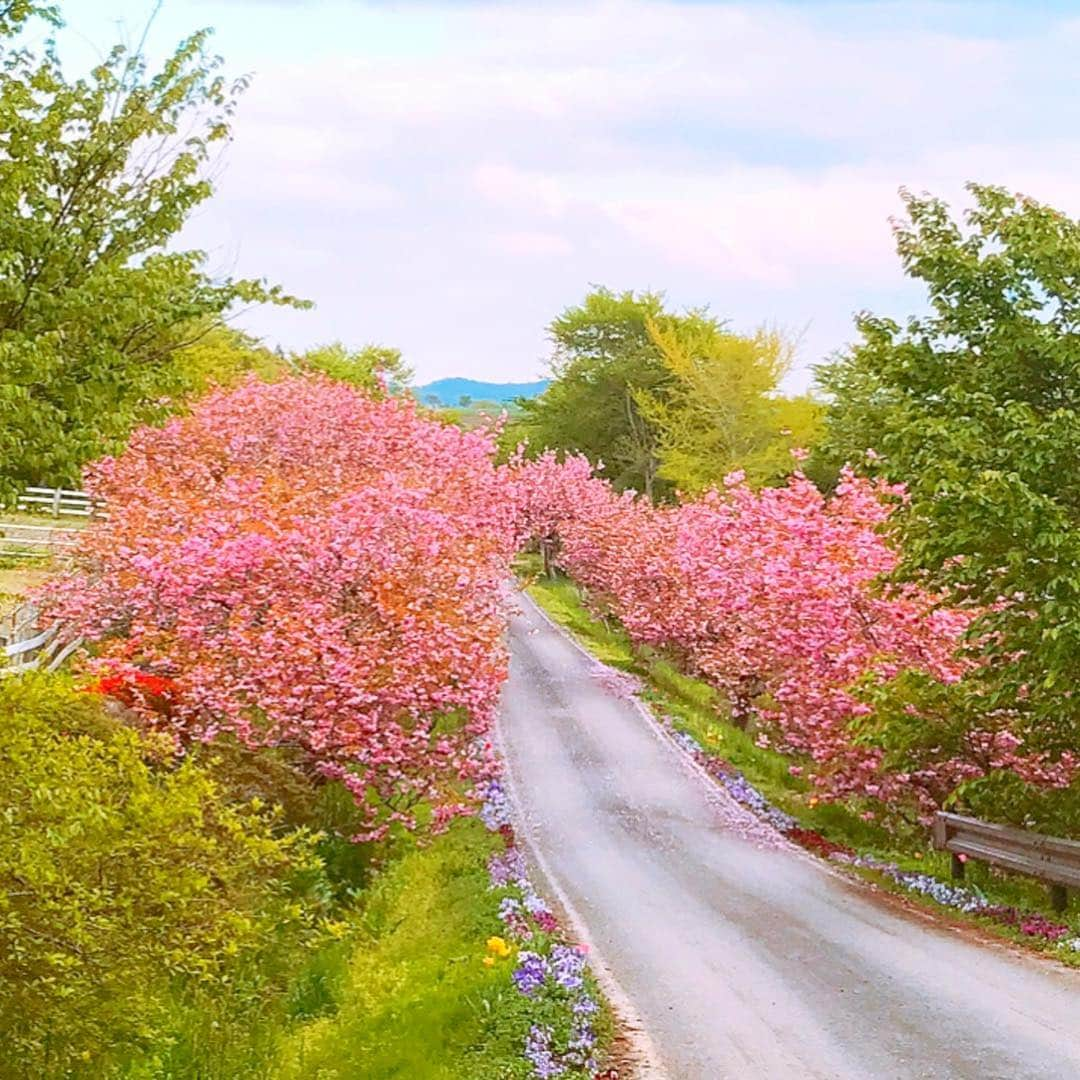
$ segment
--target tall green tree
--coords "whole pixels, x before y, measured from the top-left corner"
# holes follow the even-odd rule
[[[400,350],[392,347],[368,344],[358,349],[351,349],[339,341],[317,347],[295,357],[294,362],[298,369],[321,373],[370,391],[378,392],[385,388],[393,393],[400,391],[409,385],[413,377],[412,370],[402,357]]]
[[[521,414],[507,426],[503,443],[511,448],[525,437],[533,454],[548,448],[585,455],[595,464],[603,463],[606,475],[619,490],[634,489],[661,501],[679,491],[695,493],[720,484],[726,473],[741,467],[755,484],[768,482],[791,471],[790,448],[811,445],[816,437],[820,408],[811,398],[783,398],[776,387],[790,365],[791,347],[781,334],[764,330],[750,336],[735,335],[705,310],[669,311],[661,293],[614,293],[601,287],[590,292],[581,305],[566,309],[548,328],[553,345],[550,385],[540,397],[520,402]]]
[[[296,363],[267,346],[253,336],[230,326],[212,325],[192,343],[178,350],[174,358],[180,398],[185,399],[199,396],[214,386],[233,386],[246,377],[253,375],[266,381],[272,381],[298,369]]]
[[[599,287],[588,294],[582,304],[568,308],[548,327],[553,349],[550,365],[551,383],[541,396],[521,402],[521,415],[507,428],[506,441],[512,443],[527,437],[532,453],[548,448],[583,454],[596,464],[604,463],[605,474],[619,490],[632,489],[660,498],[672,488],[659,474],[660,462],[657,430],[641,411],[640,394],[647,393],[651,401],[665,401],[672,377],[649,330],[649,322],[720,326],[703,311],[677,315],[666,310],[660,293],[616,293]]]
[[[1080,223],[1051,208],[997,187],[970,185],[974,206],[959,223],[940,199],[904,194],[907,217],[895,226],[897,248],[906,272],[926,286],[930,311],[903,324],[867,314],[857,320],[862,339],[846,354],[818,370],[819,383],[831,398],[824,453],[832,462],[869,460],[867,468],[908,485],[911,501],[897,517],[903,528],[906,574],[929,577],[959,601],[985,607],[978,625],[988,663],[975,680],[971,706],[990,728],[999,709],[1021,714],[1029,747],[1054,754],[1080,748],[1080,483]]]
[[[211,277],[203,252],[174,250],[169,247],[194,209],[212,195],[205,169],[214,151],[228,140],[231,120],[245,82],[229,83],[207,49],[208,31],[194,33],[153,73],[140,53],[118,46],[85,78],[67,79],[51,41],[38,53],[24,44],[23,35],[55,14],[37,4],[10,2],[0,8],[0,502],[29,482],[74,484],[86,459],[118,448],[136,423],[156,419],[186,384],[176,355],[216,326],[240,303],[298,303],[264,281]]]
[[[726,474],[740,468],[752,484],[763,484],[787,475],[792,467],[791,449],[811,446],[818,434],[820,406],[810,398],[785,398],[776,392],[780,380],[790,369],[794,347],[778,331],[762,329],[747,337],[732,333],[707,320],[664,319],[648,321],[648,329],[670,376],[661,393],[639,389],[636,397],[640,412],[657,433],[660,475],[679,490],[693,495],[718,485]]]

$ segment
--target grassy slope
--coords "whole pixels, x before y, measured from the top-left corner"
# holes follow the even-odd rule
[[[29,590],[43,583],[49,575],[49,571],[41,565],[41,561],[24,557],[14,557],[7,559],[0,555],[0,611],[17,603],[20,597]]]
[[[498,932],[497,900],[487,887],[486,857],[501,844],[474,820],[462,821],[429,846],[408,852],[377,879],[365,901],[356,940],[331,995],[336,1007],[328,1014],[300,1026],[288,1034],[275,1076],[283,1078],[333,1078],[463,1080],[527,1076],[521,1050],[528,1023],[521,998],[511,986],[509,959],[489,968],[482,964],[487,938]]]
[[[43,582],[49,575],[51,562],[49,558],[10,554],[3,551],[3,543],[0,541],[0,612],[16,603],[23,593]],[[30,525],[78,529],[86,528],[86,519],[79,517],[63,517],[58,519],[48,515],[3,509],[0,513],[0,535],[4,525]]]
[[[658,715],[671,717],[677,728],[690,734],[709,751],[736,766],[770,802],[829,839],[893,861],[905,869],[920,871],[948,880],[950,873],[950,856],[930,849],[927,835],[915,831],[898,835],[862,818],[854,807],[815,800],[806,783],[788,772],[793,759],[756,745],[751,737],[726,721],[727,706],[721,696],[703,681],[687,677],[656,652],[634,646],[621,626],[591,615],[578,588],[569,578],[546,579],[537,575],[538,561],[523,559],[521,572],[534,577],[527,591],[555,621],[566,628],[587,649],[605,663],[640,677],[645,685],[643,696]],[[981,864],[968,863],[968,884],[982,891],[991,901],[1042,913],[1076,927],[1080,921],[1080,899],[1074,893],[1065,917],[1052,914],[1045,888],[1029,879],[1007,876]],[[1031,946],[1032,940],[993,924],[994,931]],[[867,876],[891,889],[899,888],[883,876],[867,872]]]

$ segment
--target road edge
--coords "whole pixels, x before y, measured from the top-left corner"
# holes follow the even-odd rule
[[[512,758],[503,735],[501,714],[496,720],[493,739],[502,767],[502,780],[510,802],[515,835],[523,845],[529,859],[535,866],[577,940],[587,951],[590,969],[615,1015],[619,1032],[628,1044],[628,1062],[634,1073],[626,1080],[676,1080],[664,1064],[629,996],[613,974],[602,953],[597,947],[583,919],[561,885],[542,851],[517,796],[519,785]],[[590,655],[545,614],[530,596],[527,600],[549,625],[585,655]]]

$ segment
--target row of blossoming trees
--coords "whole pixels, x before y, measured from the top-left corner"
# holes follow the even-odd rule
[[[1064,787],[1080,772],[1080,762],[1072,754],[1052,755],[1023,745],[1014,710],[987,705],[973,716],[958,715],[951,691],[980,663],[971,633],[981,612],[970,606],[949,606],[941,596],[915,584],[886,584],[898,561],[884,529],[904,490],[844,471],[834,494],[828,499],[797,469],[785,486],[753,491],[739,472],[724,479],[723,489],[677,506],[657,506],[630,493],[618,495],[579,457],[560,462],[550,454],[522,466],[519,497],[526,528],[535,537],[558,544],[560,564],[642,644],[661,648],[724,693],[738,724],[754,717],[764,741],[806,760],[814,782],[828,797],[864,797],[924,817],[965,784],[1005,776],[1037,788]]]
[[[882,530],[903,491],[847,472],[829,499],[797,470],[785,486],[754,491],[735,473],[720,490],[672,507],[617,493],[579,457],[494,465],[492,439],[427,419],[409,400],[373,397],[325,378],[299,378],[212,394],[186,416],[136,434],[125,454],[92,467],[87,483],[112,509],[108,524],[87,533],[76,571],[49,587],[50,610],[92,643],[98,679],[181,742],[226,732],[249,746],[285,746],[299,751],[313,774],[344,781],[365,811],[365,834],[375,835],[393,821],[413,825],[418,802],[434,806],[436,825],[464,809],[463,792],[490,767],[487,732],[506,667],[503,633],[510,560],[527,537],[558,541],[560,563],[642,643],[662,648],[725,693],[736,722],[755,721],[778,748],[800,754],[825,795],[861,795],[926,814],[964,783],[1001,773],[1043,787],[1068,784],[1078,769],[1070,754],[1054,757],[1023,745],[1007,708],[981,709],[973,722],[958,723],[947,694],[979,662],[966,642],[977,609],[951,606],[919,585],[883,585],[897,559]],[[915,732],[897,753],[896,731]]]

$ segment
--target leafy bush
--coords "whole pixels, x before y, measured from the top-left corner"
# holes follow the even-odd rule
[[[273,805],[281,812],[273,824],[278,833],[302,828],[318,834],[317,851],[330,886],[337,900],[346,900],[357,895],[372,877],[372,859],[379,851],[379,844],[361,842],[355,839],[364,826],[363,813],[346,787],[339,782],[327,782],[314,767],[311,756],[295,745],[249,748],[230,735],[220,735],[209,744],[196,744],[192,749],[198,761],[209,771],[230,802],[247,802],[254,799]]]
[[[227,803],[208,771],[192,760],[177,761],[161,737],[140,735],[109,716],[100,701],[55,676],[28,676],[0,682],[0,805],[5,827],[0,833],[0,1032],[8,1076],[57,1076],[79,1071],[102,1076],[117,1062],[167,1039],[169,1006],[180,986],[196,994],[228,987],[267,950],[308,941],[318,904],[313,892],[322,879],[311,838],[302,832],[274,836],[272,817],[256,801],[243,806]]]

